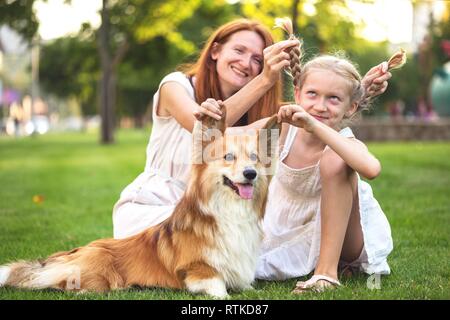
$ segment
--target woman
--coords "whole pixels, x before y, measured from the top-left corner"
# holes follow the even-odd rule
[[[280,70],[289,65],[289,56],[284,49],[300,44],[297,40],[289,40],[273,44],[273,39],[268,29],[258,22],[241,19],[223,25],[209,38],[197,62],[184,73],[176,72],[169,74],[162,80],[153,100],[153,127],[147,150],[147,159],[145,169],[135,180],[122,191],[119,201],[114,205],[113,214],[114,238],[126,238],[166,219],[171,213],[184,192],[189,173],[191,146],[191,133],[195,120],[193,113],[207,97],[224,101],[227,106],[227,124],[231,126],[236,124],[243,125],[276,113],[279,102],[279,81]]]

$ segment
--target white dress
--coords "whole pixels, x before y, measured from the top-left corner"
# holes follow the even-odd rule
[[[185,88],[191,98],[195,101],[194,90],[187,76],[180,72],[175,72],[166,76],[161,82],[153,100],[153,128],[147,148],[147,158],[144,171],[130,184],[123,190],[118,201],[113,208],[113,226],[114,238],[124,238],[138,233],[149,227],[160,223],[171,215],[177,203],[181,198],[185,191],[190,169],[192,137],[191,133],[185,129],[172,117],[164,117],[158,116],[156,111],[158,106],[160,89],[163,84],[169,82],[177,82]]]
[[[264,231],[264,238],[257,266],[256,278],[270,280],[281,280],[303,276],[314,270],[318,259],[320,248],[320,210],[321,188],[319,164],[300,169],[294,169],[289,167],[283,162],[287,155],[298,131],[298,127],[290,126],[283,149],[281,151],[277,170],[269,187],[269,193],[263,225]],[[386,260],[393,247],[390,226],[383,212],[373,194],[370,185],[358,177],[358,185],[360,216],[364,240],[364,248],[359,259],[351,264],[370,274],[389,274],[390,270]],[[345,137],[354,137],[350,128],[344,128],[339,133]]]

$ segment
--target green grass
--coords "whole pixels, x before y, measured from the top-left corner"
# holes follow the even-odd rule
[[[120,131],[117,136],[117,143],[110,146],[99,145],[96,134],[58,134],[16,139],[0,136],[0,265],[18,259],[33,259],[85,244],[96,239],[112,236],[112,208],[121,190],[139,174],[144,167],[146,147],[149,131]],[[281,282],[256,281],[255,290],[232,294],[231,299],[450,299],[450,253],[449,246],[450,224],[450,143],[401,143],[369,144],[369,148],[383,163],[383,171],[379,178],[371,182],[375,195],[381,204],[391,224],[394,242],[394,249],[388,260],[393,274],[381,278],[381,290],[368,290],[366,283],[367,277],[363,275],[343,281],[344,287],[332,292],[294,296],[289,294],[297,279]],[[208,299],[204,296],[194,296],[183,291],[160,289],[132,289],[104,294],[74,294],[49,290],[35,291],[0,288],[0,299]],[[44,201],[38,204],[32,201],[33,195],[44,195]]]

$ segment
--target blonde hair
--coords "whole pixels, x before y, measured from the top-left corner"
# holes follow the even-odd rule
[[[290,18],[287,17],[283,18],[275,18],[275,27],[283,29],[289,36],[288,40],[299,40],[299,46],[289,48],[287,51],[290,57],[290,64],[287,70],[291,77],[292,77],[294,86],[299,86],[301,82],[300,83],[301,71],[301,61],[303,56],[303,52],[302,48],[303,42],[299,39],[297,37],[294,33],[292,22]]]

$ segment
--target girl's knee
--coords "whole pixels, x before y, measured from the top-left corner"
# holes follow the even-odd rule
[[[350,171],[348,166],[342,158],[333,151],[328,150],[323,153],[320,162],[320,172],[321,180],[326,182],[331,180],[342,179],[348,179]]]

